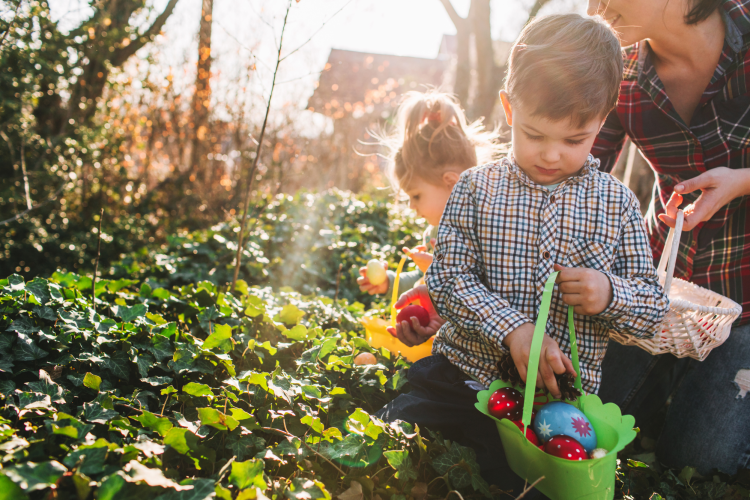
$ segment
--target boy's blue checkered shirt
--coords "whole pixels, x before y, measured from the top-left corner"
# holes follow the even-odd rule
[[[611,175],[598,171],[599,161],[590,156],[579,173],[567,179],[551,191],[531,181],[510,156],[498,162],[465,171],[453,190],[440,222],[434,260],[426,274],[426,282],[437,312],[448,321],[437,333],[432,354],[442,354],[470,376],[488,386],[498,375],[496,363],[504,347],[501,342],[507,334],[526,322],[535,323],[545,281],[557,263],[567,267],[585,267],[602,271],[611,281],[613,298],[609,306],[597,316],[575,315],[583,389],[589,393],[597,393],[601,378],[601,363],[607,346],[609,329],[640,337],[652,336],[668,308],[668,300],[657,278],[645,223],[636,196]],[[570,358],[570,345],[567,327],[567,308],[557,287],[552,299],[546,333],[558,343],[565,354]]]

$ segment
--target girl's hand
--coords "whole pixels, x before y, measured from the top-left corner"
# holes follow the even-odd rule
[[[730,169],[726,167],[719,167],[707,171],[694,178],[682,182],[676,186],[672,195],[666,206],[666,213],[658,215],[660,219],[670,227],[674,228],[677,210],[683,200],[682,194],[690,193],[700,189],[702,192],[699,198],[693,203],[684,208],[684,220],[683,231],[690,231],[702,222],[709,220],[719,209],[738,197],[750,194],[750,169]]]
[[[588,268],[567,268],[554,263],[554,270],[560,272],[556,280],[563,295],[562,299],[565,304],[574,306],[574,313],[592,316],[602,312],[608,307],[612,300],[613,296],[612,286],[608,277],[599,271]]]
[[[431,301],[426,285],[420,285],[404,293],[395,304],[396,309],[400,309],[413,302],[418,302],[428,311],[430,322],[426,327],[422,327],[417,318],[415,317],[410,318],[411,322],[404,321],[397,323],[396,327],[387,327],[387,331],[392,335],[396,337],[409,348],[423,343],[433,336],[445,322],[437,313]]]
[[[419,245],[413,249],[410,249],[406,247],[403,247],[402,251],[413,260],[419,269],[424,273],[425,273],[433,260],[433,255],[427,252],[426,253],[427,247],[423,245]]]
[[[390,285],[390,280],[386,279],[383,283],[376,285],[371,284],[367,276],[367,267],[361,267],[359,270],[361,277],[357,278],[357,282],[359,286],[360,291],[369,293],[370,295],[379,294],[383,294],[387,292]],[[384,268],[387,269],[388,267],[388,263],[384,263]]]
[[[561,395],[556,379],[555,374],[571,373],[575,377],[576,373],[570,360],[563,354],[555,340],[545,334],[543,340],[538,368],[536,387],[541,388],[546,387],[553,397],[559,399]],[[519,372],[521,379],[525,382],[527,376],[531,345],[534,332],[534,325],[530,323],[525,323],[514,330],[504,338],[503,343],[509,350],[512,358]]]

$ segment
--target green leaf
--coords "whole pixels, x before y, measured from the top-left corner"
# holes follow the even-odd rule
[[[123,306],[117,306],[113,307],[113,309],[115,316],[121,318],[124,323],[130,323],[139,318],[145,317],[148,310],[146,304],[138,304],[131,307]]]
[[[157,335],[163,336],[168,338],[176,334],[177,330],[177,326],[175,322],[170,322],[163,325],[159,326],[153,328],[152,332]]]
[[[283,334],[286,337],[292,340],[301,341],[307,339],[308,329],[303,325],[300,324],[293,327],[292,329],[284,331]]]
[[[173,427],[173,425],[167,417],[159,417],[147,411],[145,411],[139,416],[129,417],[141,423],[144,427],[155,431],[160,435],[164,437]]]
[[[102,366],[109,371],[116,377],[123,380],[128,380],[130,371],[129,368],[130,360],[125,352],[119,351],[112,356],[104,359]]]
[[[164,438],[164,444],[172,447],[179,453],[184,455],[193,449],[197,449],[199,445],[197,436],[187,429],[174,427],[169,430]]]
[[[183,392],[198,397],[206,396],[213,399],[213,393],[211,389],[208,385],[204,384],[194,383],[196,382],[190,382],[183,387]]]
[[[20,487],[0,471],[0,500],[20,500],[28,498]]]
[[[162,376],[151,376],[153,377],[141,378],[141,381],[149,384],[156,387],[157,386],[165,385],[170,383],[174,380],[172,377]],[[164,393],[162,389],[162,396],[166,393]],[[174,389],[173,392],[177,392]]]
[[[287,325],[296,325],[305,314],[305,313],[296,306],[292,304],[290,304],[283,307],[281,312],[273,319],[282,322]]]
[[[225,352],[231,351],[233,347],[231,340],[232,334],[232,328],[228,325],[215,324],[213,327],[213,333],[203,342],[203,349],[207,350],[218,347]]]
[[[233,433],[227,438],[227,443],[225,448],[229,449],[238,460],[244,460],[244,458],[253,456],[257,450],[262,450],[265,446],[265,440],[256,436],[238,436]]]
[[[157,468],[150,468],[141,464],[135,460],[132,460],[122,469],[129,474],[125,479],[130,482],[143,482],[150,486],[158,486],[164,488],[172,488],[178,491],[192,490],[193,486],[188,485],[182,486],[165,477],[162,471]]]
[[[307,415],[301,419],[301,423],[308,425],[312,430],[318,433],[323,433],[324,426],[319,418]]]
[[[263,478],[264,460],[252,459],[247,461],[241,462],[236,461],[231,464],[231,472],[228,479],[230,483],[241,490],[251,486],[255,486],[263,490],[267,489],[267,485]]]
[[[116,411],[104,408],[97,402],[83,403],[84,411],[83,419],[89,422],[105,424],[106,422],[120,415]]]
[[[290,500],[300,500],[321,499],[330,500],[331,496],[322,482],[309,479],[294,478],[290,486],[284,491],[284,495]]]
[[[44,305],[48,303],[51,299],[49,291],[48,284],[47,280],[37,277],[31,281],[26,284],[26,290],[32,294],[36,298],[40,305]]]
[[[97,489],[97,500],[114,500],[121,489],[125,485],[126,481],[122,472],[118,472],[118,473],[108,476],[102,481],[102,485]]]
[[[87,371],[83,379],[83,385],[88,388],[92,389],[98,392],[100,390],[100,386],[102,381],[101,377],[94,375]]]
[[[213,408],[198,408],[198,412],[200,419],[202,425],[207,425],[222,430],[234,430],[240,423],[232,417],[226,415]]]
[[[188,479],[179,483],[183,486],[193,486],[193,489],[180,491],[170,491],[164,494],[158,496],[153,500],[207,500],[214,497],[215,493],[215,481],[211,479],[199,478],[194,479]]]
[[[86,475],[93,475],[101,473],[109,450],[107,446],[102,447],[79,449],[71,452],[63,459],[63,464],[71,470],[79,465],[79,472]]]
[[[50,321],[54,321],[58,318],[55,312],[52,308],[44,306],[34,306],[33,309],[34,313],[41,318]]]
[[[393,450],[391,451],[387,451],[383,453],[391,467],[397,470],[396,476],[402,484],[408,480],[417,478],[417,473],[413,466],[411,458],[408,451],[397,451]]]
[[[149,354],[140,354],[135,357],[134,361],[136,362],[139,373],[142,378],[148,378],[148,371],[155,363],[154,357]]]
[[[53,403],[63,404],[66,402],[63,396],[63,388],[52,380],[48,373],[43,370],[39,370],[39,381],[26,383],[27,385],[32,391],[43,394],[49,395]]]
[[[29,462],[19,465],[8,467],[2,470],[3,473],[22,489],[27,492],[42,490],[54,485],[57,481],[67,470],[63,465],[56,461],[51,461],[39,463]]]
[[[14,331],[21,334],[32,334],[40,331],[40,327],[35,326],[32,319],[26,316],[21,316],[13,321],[9,328],[5,331]]]
[[[9,380],[2,380],[0,383],[0,397],[8,397],[15,389],[15,385],[13,381]]]

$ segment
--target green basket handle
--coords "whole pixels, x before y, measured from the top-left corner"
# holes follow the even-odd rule
[[[552,293],[554,288],[556,278],[559,272],[552,272],[548,278],[545,284],[538,318],[534,330],[530,352],[525,389],[522,422],[524,426],[524,434],[531,423],[531,418],[536,389],[536,381],[541,352],[542,343],[548,319]],[[573,306],[568,306],[568,326],[570,338],[572,363],[577,375],[574,380],[574,387],[582,392],[580,370],[573,316]]]

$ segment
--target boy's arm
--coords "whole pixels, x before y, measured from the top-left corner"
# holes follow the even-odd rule
[[[615,108],[609,114],[592,147],[591,154],[600,160],[599,171],[610,173],[614,169],[625,142],[626,134]]]
[[[605,272],[612,287],[612,302],[596,317],[607,322],[611,328],[621,333],[641,337],[650,337],[654,335],[657,327],[669,309],[669,301],[658,279],[653,263],[653,258],[645,223],[637,203],[631,208],[628,220],[624,226],[617,254],[610,272]]]
[[[485,270],[481,254],[481,247],[477,234],[477,206],[469,171],[460,178],[454,188],[447,204],[440,223],[434,259],[426,274],[426,283],[433,303],[439,315],[469,335],[482,335],[500,348],[506,335],[525,323],[533,323],[529,318],[509,306],[509,302],[497,294],[492,293],[484,284]]]

